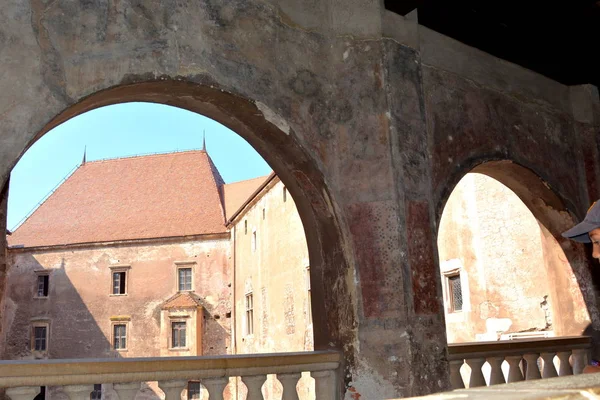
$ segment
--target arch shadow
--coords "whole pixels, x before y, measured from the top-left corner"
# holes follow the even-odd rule
[[[212,86],[206,86],[182,80],[165,79],[158,81],[148,81],[121,85],[99,91],[66,108],[46,124],[28,145],[18,159],[14,160],[13,167],[28,148],[51,129],[76,116],[100,107],[126,102],[145,102],[165,104],[201,114],[222,124],[241,136],[264,158],[285,185],[294,199],[305,230],[310,260],[314,345],[315,351],[335,348],[344,350],[347,364],[352,364],[354,315],[350,292],[345,282],[346,271],[348,267],[340,228],[325,179],[317,164],[299,142],[293,130],[252,101]],[[7,179],[0,187],[7,187]]]

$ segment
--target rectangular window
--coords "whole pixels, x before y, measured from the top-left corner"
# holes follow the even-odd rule
[[[113,348],[116,350],[122,350],[126,349],[127,342],[126,341],[126,336],[127,328],[126,324],[114,324],[113,327]]]
[[[251,243],[253,252],[256,251],[257,245],[257,235],[256,230],[253,230],[252,235]]]
[[[102,385],[100,384],[94,384],[94,389],[91,393],[90,398],[90,400],[101,400],[102,394]]]
[[[460,278],[460,274],[453,275],[447,276],[448,287],[448,291],[450,296],[450,302],[451,312],[457,312],[462,311],[463,304],[462,287],[462,283]]]
[[[126,294],[126,271],[117,271],[119,272],[114,272],[112,273],[113,281],[113,285],[112,294],[117,295],[122,295]]]
[[[188,400],[199,400],[200,398],[200,382],[196,381],[189,381],[188,384],[188,397],[187,395]]]
[[[186,348],[186,322],[172,322],[172,348]]]
[[[262,219],[265,220],[266,216],[266,210],[264,207],[262,210]]]
[[[42,352],[47,350],[47,340],[48,326],[33,326],[33,334],[34,338],[33,343],[33,350]]]
[[[286,202],[287,198],[287,190],[284,186],[283,191],[283,202]]]
[[[192,268],[179,268],[178,271],[178,285],[179,291],[191,291],[192,289]]]
[[[49,287],[49,275],[45,274],[41,274],[37,276],[37,291],[36,296],[39,297],[48,297]]]
[[[247,220],[244,220],[244,234],[247,234],[247,226],[248,228]]]
[[[253,333],[253,295],[252,293],[248,293],[245,297],[245,304],[246,326],[246,335],[252,335]]]

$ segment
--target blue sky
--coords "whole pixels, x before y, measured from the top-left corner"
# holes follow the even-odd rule
[[[13,170],[11,176],[8,207],[8,228],[12,229],[71,171],[82,162],[84,148],[87,148],[87,160],[122,157],[149,153],[179,151],[202,148],[203,131],[206,131],[206,146],[209,154],[227,183],[269,174],[271,169],[262,158],[247,142],[235,133],[217,122],[195,113],[169,106],[147,103],[125,103],[97,109],[78,116],[62,124],[46,134],[27,151]]]

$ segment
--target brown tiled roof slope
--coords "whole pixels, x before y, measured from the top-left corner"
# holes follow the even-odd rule
[[[222,199],[219,191],[222,190],[223,180],[205,151],[188,151],[183,152],[88,162],[82,165],[8,238],[9,245],[23,245],[27,247],[137,239],[142,239],[226,232]]]
[[[164,302],[162,309],[187,308],[194,308],[202,305],[201,299],[196,295],[192,293],[188,292],[181,292],[176,294]]]
[[[225,207],[226,219],[229,220],[232,216],[249,198],[271,175],[268,175],[247,180],[226,184],[225,183],[224,189]]]

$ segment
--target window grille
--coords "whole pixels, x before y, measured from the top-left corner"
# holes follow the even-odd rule
[[[459,274],[455,274],[457,275],[448,276],[448,285],[450,296],[451,311],[454,312],[462,311],[463,306],[462,285],[461,279]]]

